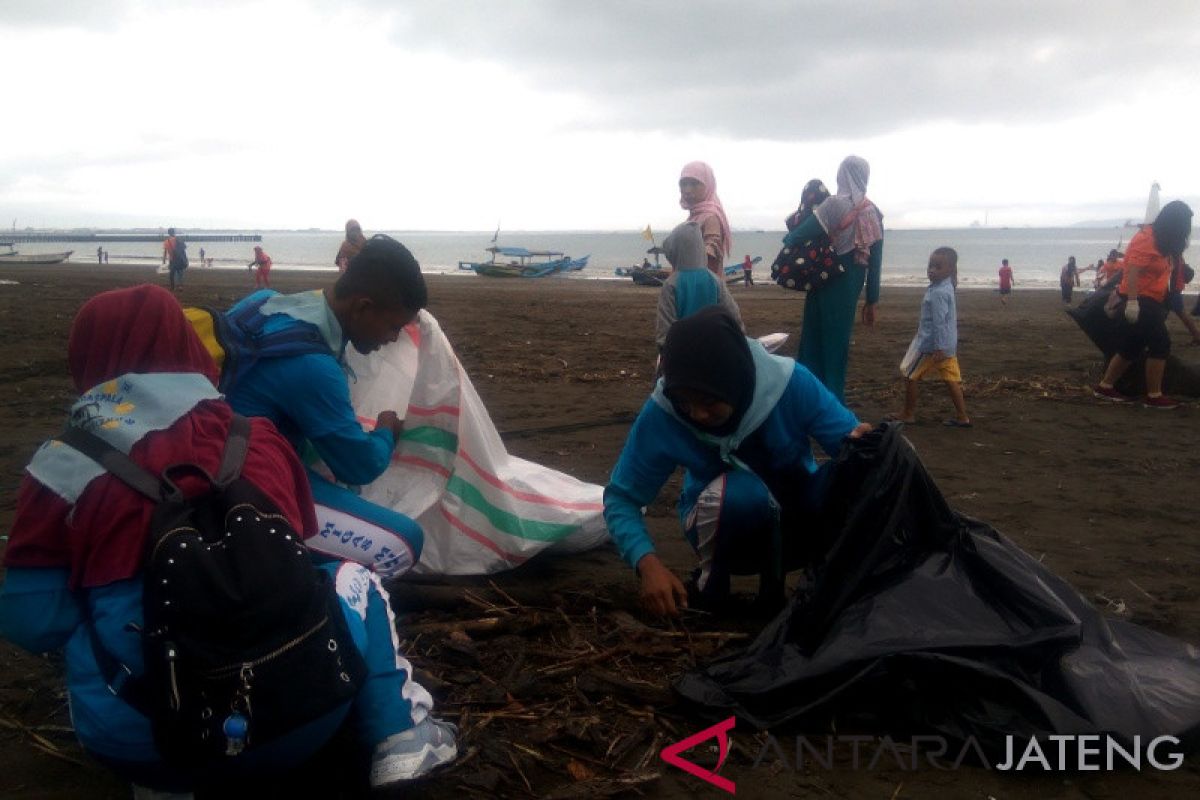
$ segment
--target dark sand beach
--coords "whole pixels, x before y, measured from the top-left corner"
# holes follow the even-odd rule
[[[1102,357],[1064,314],[1056,291],[1018,291],[1005,309],[993,291],[959,292],[960,358],[973,429],[946,428],[950,400],[939,383],[923,384],[917,424],[904,430],[952,506],[995,526],[1098,605],[1163,633],[1200,644],[1200,529],[1193,486],[1200,471],[1200,405],[1194,400],[1170,412],[1106,404],[1091,397]],[[463,726],[463,764],[404,792],[406,797],[603,797],[636,787],[646,797],[724,796],[657,758],[659,749],[704,727],[672,705],[669,682],[681,672],[756,629],[752,620],[693,617],[673,626],[646,618],[637,607],[635,578],[611,549],[567,559],[547,560],[495,578],[398,585],[393,596],[414,664],[439,701],[439,712]],[[430,304],[513,453],[602,484],[621,449],[629,418],[648,394],[655,355],[652,334],[657,291],[622,282],[430,276]],[[148,268],[114,266],[1,267],[0,307],[4,346],[0,361],[0,532],[8,532],[21,470],[38,444],[59,429],[72,396],[64,347],[72,317],[83,301],[101,290],[163,279]],[[1195,757],[1176,771],[1013,775],[965,766],[958,771],[901,770],[888,757],[873,769],[840,762],[831,770],[753,764],[762,740],[738,728],[733,755],[724,770],[742,797],[930,798],[1170,798],[1196,795],[1200,782]],[[0,642],[0,796],[7,798],[126,798],[129,790],[80,751],[70,731],[57,656],[32,656]],[[875,329],[856,328],[848,385],[848,403],[863,420],[876,421],[900,406],[897,366],[915,329],[922,290],[885,288]],[[764,285],[733,289],[751,334],[792,333],[785,350],[793,352],[804,298]],[[245,271],[191,269],[181,301],[224,308],[253,288]],[[683,575],[693,564],[674,522],[674,481],[649,510],[650,524],[668,564]],[[275,271],[271,280],[282,291],[316,288],[332,275]],[[1200,361],[1177,319],[1169,322],[1179,356]]]

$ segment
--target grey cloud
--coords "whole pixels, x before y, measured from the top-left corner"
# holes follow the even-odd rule
[[[966,3],[943,0],[889,4],[836,2],[767,2],[763,0],[671,2],[532,0],[512,2],[414,0],[399,7],[382,0],[361,0],[392,21],[396,45],[412,50],[453,54],[470,63],[506,65],[535,88],[584,95],[595,105],[589,128],[709,133],[783,140],[810,140],[879,134],[931,119],[969,122],[1052,121],[1111,103],[1148,81],[1177,80],[1197,72],[1196,46],[1200,43],[1200,4],[1190,0],[1165,0],[1152,6],[1119,0]]]

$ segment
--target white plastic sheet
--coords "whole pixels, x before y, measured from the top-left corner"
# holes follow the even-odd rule
[[[361,491],[365,499],[395,509],[417,520],[426,535],[416,574],[486,574],[514,568],[545,549],[576,551],[592,548],[608,539],[602,516],[602,487],[508,454],[484,406],[435,318],[424,310],[398,341],[367,357],[347,349],[347,361],[357,377],[351,381],[351,397],[361,422],[370,427],[381,410],[393,410],[405,416],[405,432],[386,473]]]

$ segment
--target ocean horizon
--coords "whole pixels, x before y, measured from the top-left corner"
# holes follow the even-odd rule
[[[1069,256],[1075,256],[1080,267],[1093,265],[1113,248],[1125,246],[1136,229],[1127,227],[1007,228],[971,227],[886,230],[882,278],[884,285],[925,286],[928,254],[939,246],[951,246],[959,252],[959,285],[965,288],[995,286],[1001,259],[1008,258],[1014,271],[1015,289],[1057,287],[1061,268]],[[579,272],[542,280],[629,280],[615,275],[615,269],[639,265],[651,244],[639,231],[501,231],[496,245],[562,252],[574,258],[589,256],[588,266]],[[333,259],[344,236],[340,230],[244,230],[183,228],[181,234],[252,233],[262,235],[261,245],[280,269],[334,270]],[[495,231],[384,231],[407,245],[427,273],[459,274],[474,278],[472,271],[459,269],[459,261],[486,261]],[[784,231],[734,230],[730,263],[741,262],[745,254],[760,258],[753,271],[756,282],[769,282],[769,266],[780,248]],[[188,252],[194,266],[199,264],[201,247],[215,268],[243,268],[253,257],[253,244],[222,242],[190,242]],[[111,262],[159,264],[162,246],[155,242],[113,243],[106,246]],[[89,243],[53,243],[19,244],[21,253],[61,252],[72,248],[72,263],[95,263],[95,247]],[[1091,286],[1091,272],[1080,276],[1084,289]],[[668,231],[655,232],[655,244],[660,244]],[[121,229],[149,234],[155,228]]]

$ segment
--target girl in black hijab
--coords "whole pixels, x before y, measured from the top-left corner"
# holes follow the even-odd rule
[[[831,456],[837,453],[844,437],[860,435],[871,427],[860,423],[806,368],[790,359],[769,354],[757,340],[744,337],[736,320],[717,307],[708,307],[671,325],[662,352],[662,378],[636,419],[605,492],[605,520],[618,549],[639,576],[643,603],[653,614],[674,615],[688,603],[688,590],[657,556],[640,511],[652,501],[679,465],[686,470],[679,506],[682,529],[700,562],[691,579],[693,599],[717,604],[729,594],[731,574],[761,575],[760,593],[768,604],[782,599],[782,574],[789,550],[802,550],[806,525],[821,503],[824,481],[811,452],[810,436]]]

